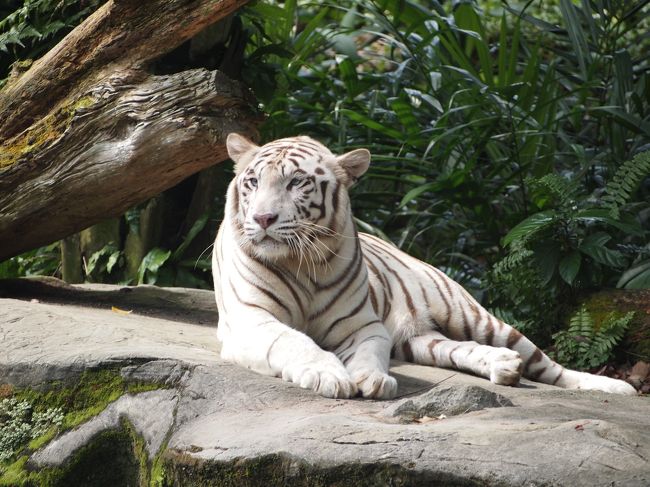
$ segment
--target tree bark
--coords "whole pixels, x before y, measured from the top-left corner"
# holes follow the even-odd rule
[[[254,99],[245,87],[216,71],[197,69],[161,76],[151,74],[147,69],[151,62],[245,3],[241,0],[151,0],[147,2],[112,0],[104,5],[20,77],[9,81],[0,95],[0,260],[64,237],[104,219],[120,215],[128,208],[161,192],[195,172],[226,159],[225,137],[232,130],[255,137],[260,117]]]

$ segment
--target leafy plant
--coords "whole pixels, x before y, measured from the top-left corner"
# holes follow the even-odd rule
[[[603,198],[604,205],[610,210],[611,217],[617,219],[620,217],[620,208],[628,203],[634,192],[639,186],[644,179],[650,177],[650,151],[646,151],[638,154],[632,159],[624,163],[619,167],[611,181],[607,185],[605,189],[606,194]]]
[[[471,285],[484,271],[483,262],[496,259],[500,237],[535,210],[530,183],[548,175],[558,183],[569,172],[580,198],[586,198],[595,181],[601,182],[618,161],[642,145],[646,132],[643,120],[648,112],[646,93],[647,60],[629,39],[643,42],[634,23],[648,3],[631,7],[617,1],[605,12],[597,1],[578,7],[564,1],[557,2],[557,16],[543,20],[512,8],[501,10],[501,17],[486,26],[481,10],[471,2],[459,2],[452,5],[435,2],[366,1],[326,5],[318,10],[313,3],[292,4],[282,19],[284,36],[275,37],[277,16],[264,23],[260,14],[252,37],[256,59],[278,66],[274,98],[266,102],[270,116],[263,130],[268,139],[305,131],[341,149],[360,145],[371,148],[375,155],[369,174],[354,192],[355,211],[361,219],[416,256],[444,265]],[[259,55],[266,41],[275,47],[269,57]],[[315,11],[322,17],[323,28],[312,28]],[[307,26],[299,49],[294,47],[302,26]],[[585,67],[576,74],[575,65]],[[561,19],[564,25],[550,24]]]
[[[630,312],[622,316],[617,317],[613,314],[609,315],[597,329],[593,319],[584,306],[572,316],[568,329],[554,334],[555,345],[554,358],[566,366],[580,370],[584,370],[601,366],[611,359],[614,347],[621,342],[635,312]]]
[[[183,259],[185,251],[196,237],[204,228],[208,221],[209,214],[205,213],[195,221],[182,242],[174,251],[162,249],[158,247],[151,249],[143,259],[138,270],[137,284],[155,284],[160,285],[205,288],[211,287],[207,282],[196,277],[190,270],[197,268],[205,272],[211,270],[211,259]]]
[[[29,440],[34,439],[46,433],[51,426],[60,426],[63,421],[63,414],[61,408],[49,408],[42,412],[35,412],[29,402],[12,398],[0,399],[0,462],[9,459],[21,447],[27,444]]]
[[[102,4],[106,0],[28,0],[21,2],[14,0],[7,0],[0,8],[0,51],[3,55],[0,59],[0,88],[6,82],[11,64],[18,61],[23,62],[28,67],[30,62],[41,56],[57,43],[68,32]]]
[[[123,251],[119,250],[113,241],[91,255],[85,267],[86,278],[90,281],[100,282],[106,279],[106,275],[111,274],[117,266],[123,267]]]
[[[59,242],[47,246],[32,250],[0,263],[0,279],[21,276],[32,276],[41,275],[52,276],[58,271],[60,264]]]
[[[485,304],[500,311],[535,337],[549,337],[561,314],[577,293],[598,286],[650,287],[649,217],[647,168],[650,109],[649,45],[650,1],[552,0],[548,2],[440,2],[433,0],[268,1],[251,3],[241,15],[247,38],[243,77],[256,93],[269,117],[262,128],[263,140],[303,133],[316,137],[337,151],[366,146],[374,154],[370,171],[353,190],[354,209],[360,228],[392,241],[415,256],[435,264],[470,289]],[[197,259],[196,240],[178,253],[200,213],[194,212],[184,225],[165,232],[169,239],[155,238],[143,254],[154,248],[135,271],[138,281],[167,285],[208,285],[209,259]],[[97,258],[98,279],[112,280],[121,270],[119,256],[111,274],[105,272],[112,251]],[[126,218],[131,234],[134,221],[130,212]],[[217,228],[206,224],[201,232]]]

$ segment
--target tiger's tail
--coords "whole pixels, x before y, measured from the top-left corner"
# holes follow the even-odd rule
[[[439,296],[432,295],[428,303],[432,330],[412,337],[395,347],[396,357],[417,363],[465,370],[486,377],[497,384],[516,385],[521,376],[531,380],[570,389],[587,389],[626,394],[636,394],[636,390],[629,384],[623,381],[568,369],[551,359],[531,341],[515,328],[492,315],[483,307],[461,286],[437,269],[430,267],[426,271],[427,279],[434,279]]]

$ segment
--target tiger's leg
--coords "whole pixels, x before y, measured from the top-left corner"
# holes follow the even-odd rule
[[[443,331],[444,336],[454,339],[491,346],[495,351],[508,349],[519,354],[523,365],[520,375],[531,380],[570,389],[597,390],[621,394],[636,394],[636,390],[629,384],[624,381],[567,369],[552,360],[533,343],[516,329],[493,316],[475,300],[472,296],[457,283],[438,270],[425,264],[420,269],[420,286],[431,291],[422,293],[429,315],[423,314],[420,319],[429,321],[434,329]]]
[[[480,344],[474,341],[457,341],[449,339],[439,332],[431,331],[421,335],[413,337],[395,349],[395,358],[424,365],[428,365],[455,369],[472,373],[490,379],[493,383],[505,385],[517,385],[521,376],[523,363],[518,352],[501,347],[496,347]]]
[[[397,381],[387,373],[390,359],[391,339],[386,329],[381,322],[376,321],[358,330],[346,338],[334,351],[345,366],[352,379],[356,384],[363,397],[381,399],[389,399],[395,396],[397,389]]]
[[[455,341],[434,330],[412,338],[401,347],[397,347],[397,357],[418,363],[469,371],[485,377],[489,377],[492,382],[505,385],[516,385],[521,375],[531,380],[570,389],[598,390],[607,392],[630,395],[636,394],[634,387],[624,381],[577,371],[565,368],[551,359],[522,334],[512,327],[491,315],[477,303],[471,302],[473,311],[478,315],[478,324],[470,335],[470,341]],[[468,329],[465,325],[455,329]]]

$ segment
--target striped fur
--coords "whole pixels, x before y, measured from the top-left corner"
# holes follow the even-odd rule
[[[362,148],[337,157],[315,140],[305,137],[282,139],[259,147],[237,134],[228,135],[228,152],[236,164],[236,175],[229,187],[224,221],[218,233],[213,256],[213,269],[219,316],[218,337],[222,343],[222,357],[265,374],[277,376],[330,397],[350,397],[360,393],[363,397],[386,398],[394,397],[398,383],[387,373],[390,355],[415,363],[453,368],[483,376],[498,384],[516,385],[522,375],[533,380],[574,389],[592,389],[631,395],[636,391],[625,382],[565,369],[547,356],[518,331],[488,313],[462,287],[435,268],[413,258],[378,238],[357,233],[351,214],[347,189],[367,170],[370,154]]]

